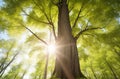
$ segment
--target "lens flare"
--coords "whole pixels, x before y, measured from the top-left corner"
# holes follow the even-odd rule
[[[56,49],[56,48],[55,44],[52,44],[48,45],[48,49],[47,47],[48,53],[52,54],[55,53]]]

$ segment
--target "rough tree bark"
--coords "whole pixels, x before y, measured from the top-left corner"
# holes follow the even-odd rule
[[[58,17],[58,34],[57,41],[56,41],[58,46],[58,50],[56,54],[55,68],[53,74],[56,77],[62,79],[73,79],[80,78],[84,77],[80,69],[78,54],[76,43],[76,39],[73,37],[72,32],[72,31],[69,19],[69,13],[68,9],[67,0],[60,0],[60,2],[58,4],[58,8],[59,12]]]

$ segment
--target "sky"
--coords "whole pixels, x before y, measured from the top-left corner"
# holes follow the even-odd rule
[[[6,31],[2,32],[0,30],[0,40],[4,39],[7,40],[9,38]],[[0,0],[0,7],[4,4],[3,0]]]
[[[3,0],[0,0],[0,7],[4,4]]]
[[[0,40],[8,40],[9,38],[7,31],[2,31],[4,32],[0,32]]]

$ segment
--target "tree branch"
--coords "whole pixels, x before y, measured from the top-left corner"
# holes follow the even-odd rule
[[[85,28],[85,29],[80,31],[75,37],[76,41],[80,36],[80,35],[87,31],[99,29],[103,29],[100,27],[97,27],[93,28]]]
[[[73,10],[74,6],[73,5],[69,11],[69,13]]]
[[[57,39],[57,37],[55,31],[55,27],[52,21],[52,29],[55,40]]]
[[[50,24],[49,23],[42,21],[39,20],[33,17],[28,14],[22,9],[22,10],[26,16],[28,16],[32,19],[38,22],[46,24]]]
[[[50,25],[51,25],[54,37],[56,39],[55,27],[53,23],[52,18],[50,16],[51,19],[48,18],[47,14],[43,11],[44,14]]]
[[[0,64],[0,69],[2,69],[3,68],[6,61],[12,48],[13,48],[13,43],[12,45],[8,50],[6,53],[6,57],[4,59]]]
[[[43,8],[43,6],[41,4],[42,8],[40,7],[38,3],[35,3],[37,2],[33,0],[34,4],[42,11],[46,18],[49,23],[50,23],[50,20]]]
[[[6,61],[7,61],[9,54],[14,45],[13,43],[6,53],[6,57],[4,58],[2,59],[4,59],[0,64],[0,78],[2,76],[5,70],[4,71]]]
[[[75,27],[79,18],[80,14],[82,11],[84,4],[82,4],[77,16],[74,23],[72,27],[73,29]]]
[[[35,37],[46,45],[48,45],[47,42],[40,38],[31,30],[27,27],[21,23],[20,24],[24,27],[35,36]]]
[[[48,17],[46,13],[44,11],[44,14],[46,17],[48,21],[52,28],[53,33],[55,40],[57,37],[55,31],[55,27],[51,17],[50,16],[50,20]]]
[[[80,31],[75,37],[76,41],[80,36],[81,34],[87,31],[99,29],[102,29],[106,27],[106,25],[110,25],[108,24],[110,23],[112,19],[110,19],[107,24],[106,23],[104,27],[98,27],[92,28],[88,28],[88,25],[89,21],[88,21],[86,26],[85,29]]]
[[[55,27],[51,17],[51,15],[49,20],[49,18],[44,10],[45,9],[43,9],[38,5],[40,4],[38,4],[33,0],[34,4],[42,11],[46,18],[49,24],[51,25],[53,33],[55,40],[57,37],[55,31]],[[41,6],[43,7],[42,4]]]
[[[51,8],[50,10],[50,23],[52,27],[52,31],[55,39],[56,41],[57,38],[55,30],[55,26],[53,22],[51,12]]]
[[[24,69],[23,75],[22,73],[21,79],[23,79],[26,73],[27,73],[27,68],[25,71]]]
[[[15,58],[19,53],[18,51],[9,62],[5,67],[0,70],[0,78],[1,78],[5,71],[12,62],[13,62]],[[3,72],[3,73],[2,74],[2,72]]]

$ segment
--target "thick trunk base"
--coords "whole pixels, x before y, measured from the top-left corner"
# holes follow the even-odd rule
[[[58,50],[56,54],[56,58],[55,67],[53,75],[58,78],[63,79],[75,79],[84,77],[80,69],[79,60],[78,53],[76,45],[76,41],[72,38],[68,40],[66,40],[66,39],[61,41],[59,44]]]
[[[69,15],[68,6],[66,2],[68,1],[66,0],[59,0],[62,2],[59,2],[58,7],[59,14],[58,15],[58,33],[57,42],[56,40],[58,48],[56,54],[56,58],[55,67],[53,75],[58,78],[63,79],[75,79],[80,77],[84,77],[80,69],[79,60],[77,48],[76,41],[72,35],[71,24],[70,26]]]

